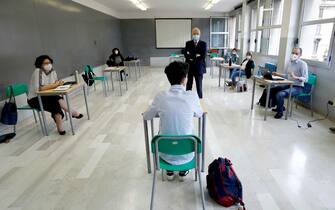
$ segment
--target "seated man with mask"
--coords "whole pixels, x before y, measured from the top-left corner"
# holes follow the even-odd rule
[[[291,59],[285,74],[282,74],[275,72],[272,75],[284,77],[294,82],[292,90],[291,95],[294,96],[298,95],[303,92],[304,87],[304,83],[307,82],[308,78],[308,68],[307,63],[300,59],[300,58],[302,54],[302,49],[298,47],[296,47],[292,49]],[[277,119],[281,119],[283,115],[283,111],[285,111],[284,102],[284,98],[289,96],[290,91],[290,87],[287,85],[283,85],[285,86],[279,86],[272,88],[270,93],[272,98],[276,101],[277,106],[277,108],[272,110],[277,112],[277,114],[273,117]]]

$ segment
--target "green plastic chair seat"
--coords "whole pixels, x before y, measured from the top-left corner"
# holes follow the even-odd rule
[[[102,81],[106,80],[108,79],[104,76],[100,76],[96,77],[92,77],[94,78],[91,80]]]
[[[310,96],[312,94],[310,93],[302,93],[296,96],[294,97],[299,97]]]
[[[187,171],[195,168],[196,166],[196,161],[194,157],[193,160],[185,164],[179,165],[171,165],[162,159],[160,157],[160,168],[165,169],[163,170],[176,171]]]

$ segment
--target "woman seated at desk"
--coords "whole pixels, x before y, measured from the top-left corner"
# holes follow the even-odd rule
[[[112,50],[112,54],[111,54],[106,62],[106,63],[108,66],[109,67],[113,67],[111,66],[115,67],[124,66],[124,59],[119,49],[117,48],[115,48]],[[123,81],[122,73],[123,74],[125,74],[125,71],[124,70],[120,71],[121,82],[122,81]]]
[[[64,84],[64,81],[58,80],[56,71],[52,67],[53,61],[48,55],[42,55],[37,57],[35,61],[35,66],[36,68],[32,75],[30,83],[28,98],[28,104],[33,108],[40,110],[38,98],[36,92],[39,91],[44,91],[53,89],[59,86]],[[57,129],[60,135],[65,135],[66,131],[63,128],[63,122],[62,120],[64,116],[63,110],[67,112],[68,109],[64,100],[62,96],[41,96],[42,101],[44,110],[50,112],[52,117],[56,123]],[[83,115],[76,111],[71,112],[73,118],[81,119]]]
[[[251,52],[247,52],[246,54],[246,58],[242,61],[241,66],[240,68],[235,68],[232,73],[231,78],[231,83],[227,84],[229,86],[233,86],[233,88],[236,84],[236,78],[239,77],[245,76],[248,78],[250,78],[252,75],[253,69],[255,68],[255,64],[253,60],[252,59],[252,54]]]

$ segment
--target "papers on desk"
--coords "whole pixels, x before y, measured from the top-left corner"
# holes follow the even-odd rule
[[[61,86],[56,87],[58,88],[52,89],[55,91],[63,91],[67,90],[72,86],[70,85],[63,85]]]
[[[272,75],[272,80],[277,80],[275,81],[281,80],[285,80],[283,77],[277,76]]]
[[[210,59],[213,59],[211,60],[218,61],[224,61],[224,58],[220,57],[214,57]]]

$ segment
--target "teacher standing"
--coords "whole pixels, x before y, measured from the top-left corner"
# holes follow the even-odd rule
[[[186,61],[189,65],[188,82],[187,80],[186,90],[192,90],[193,81],[193,77],[195,79],[197,91],[198,95],[201,100],[202,96],[203,98],[202,87],[203,74],[206,73],[206,53],[207,49],[206,42],[200,40],[200,35],[201,33],[199,28],[196,27],[192,29],[192,40],[186,42],[185,53],[184,55],[186,59]]]

